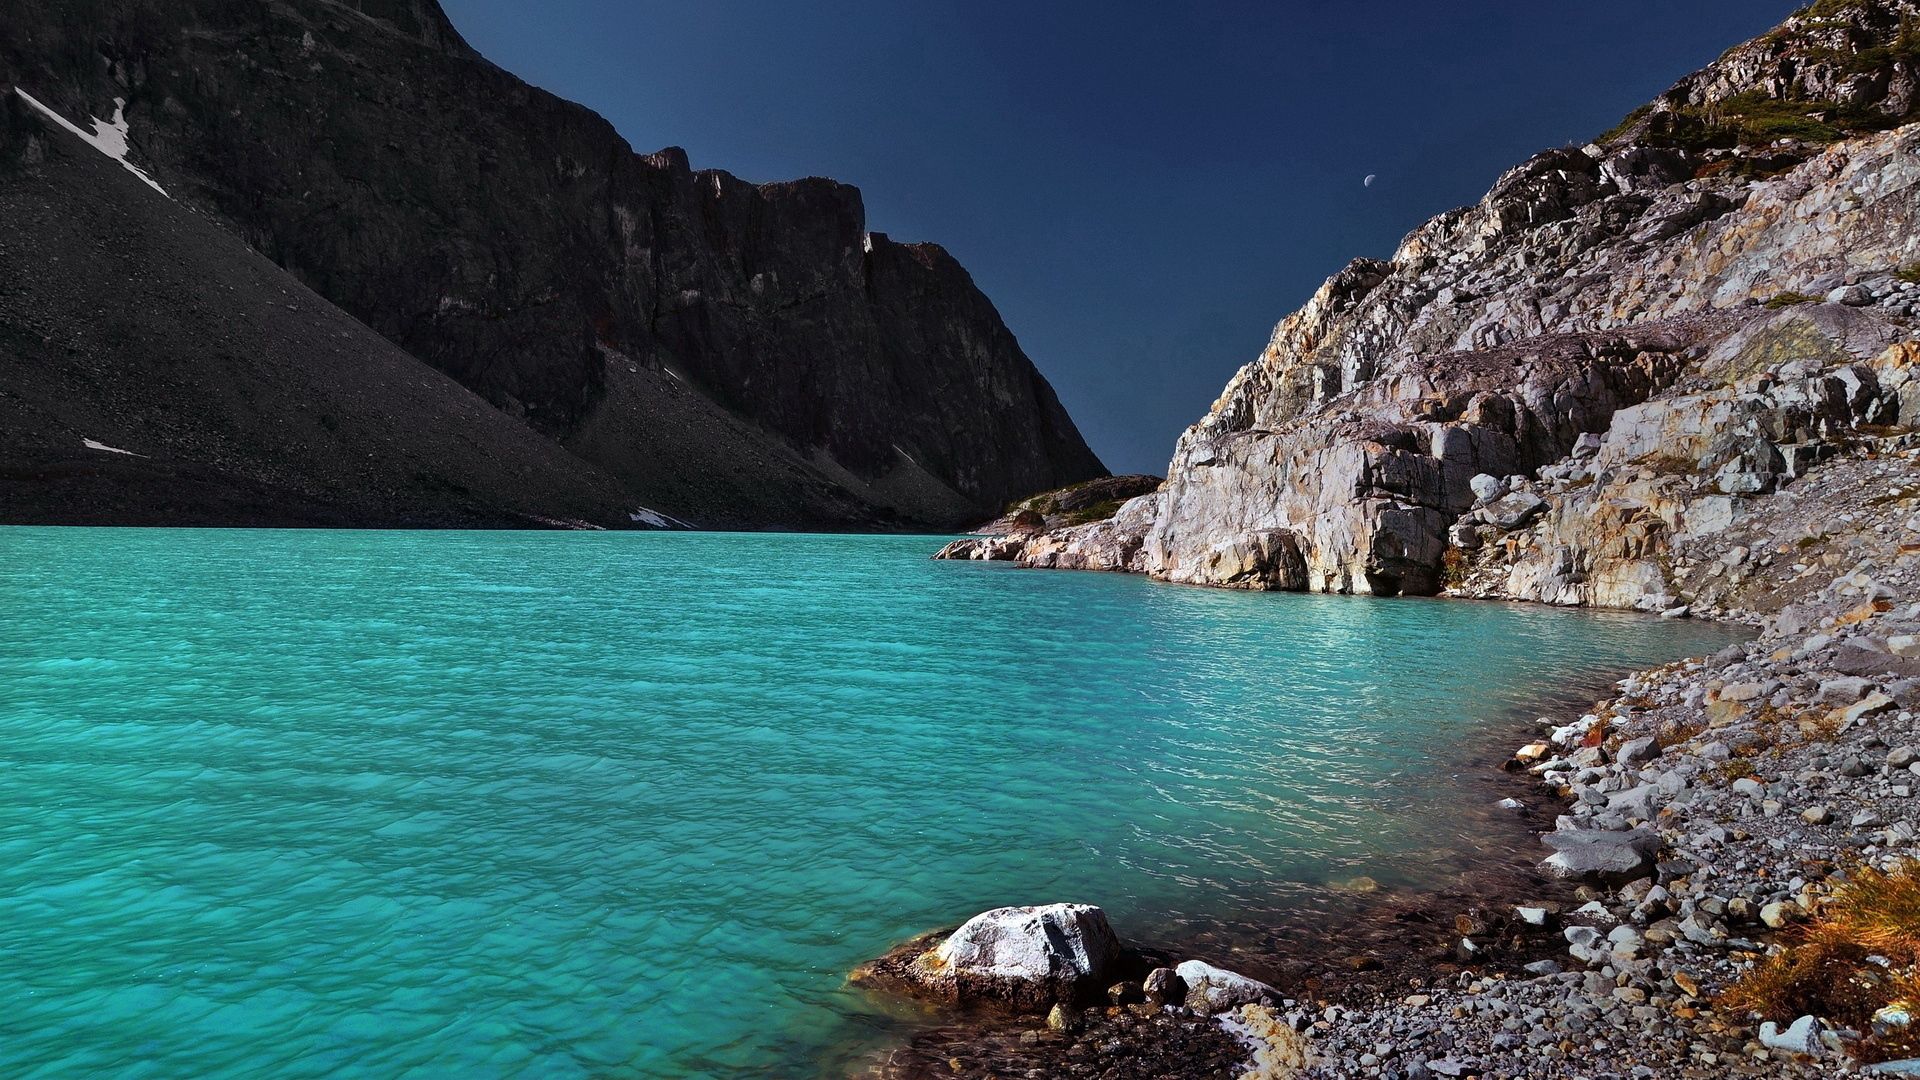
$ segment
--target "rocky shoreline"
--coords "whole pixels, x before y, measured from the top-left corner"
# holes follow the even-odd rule
[[[1794,1077],[1863,1071],[1920,1076],[1920,878],[1913,797],[1920,787],[1920,89],[1920,5],[1911,0],[1821,0],[1686,78],[1592,144],[1546,151],[1502,176],[1479,204],[1437,216],[1408,235],[1389,260],[1356,259],[1287,319],[1175,447],[1165,484],[1098,521],[1048,522],[953,542],[936,557],[1145,574],[1163,581],[1239,589],[1441,596],[1622,609],[1748,624],[1753,641],[1627,678],[1591,709],[1549,719],[1507,766],[1526,786],[1515,801],[1559,812],[1541,823],[1540,871],[1561,883],[1451,913],[1430,905],[1444,960],[1415,948],[1416,970],[1321,984],[1277,978],[1272,1017],[1304,1040],[1304,1066],[1237,1066],[1247,1074],[1323,1077]],[[1097,1061],[1031,1064],[1025,1076],[1229,1076],[1211,1066],[1180,1073],[1118,1051]],[[1122,1013],[1084,1012],[1107,1045],[1132,1045],[1100,1028]]]
[[[1920,484],[1867,515],[1827,507],[1819,546],[1787,540],[1753,559],[1741,596],[1778,598],[1773,612],[1738,611],[1758,636],[1708,657],[1635,673],[1586,713],[1542,719],[1538,738],[1516,748],[1508,765],[1518,801],[1558,815],[1542,834],[1542,871],[1565,880],[1527,897],[1509,884],[1479,907],[1462,905],[1447,928],[1447,898],[1415,900],[1426,919],[1408,932],[1414,963],[1337,980],[1276,979],[1259,1019],[1300,1036],[1283,1055],[1259,1066],[1234,1014],[1222,1022],[1177,1002],[1148,1010],[1128,987],[1043,1022],[1038,1016],[938,1029],[873,1072],[881,1076],[918,1076],[937,1063],[950,1075],[1074,1076],[1541,1077],[1771,1077],[1844,1075],[1920,1054],[1890,994],[1826,1014],[1800,1011],[1792,994],[1764,1013],[1728,992],[1790,946],[1862,869],[1899,873],[1917,853],[1914,805],[1920,774]],[[1850,474],[1920,479],[1920,450],[1905,448],[1835,463]],[[1853,980],[1894,970],[1856,957]],[[1832,484],[1826,495],[1857,502],[1857,485]]]

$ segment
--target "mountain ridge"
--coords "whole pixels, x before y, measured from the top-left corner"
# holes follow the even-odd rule
[[[868,229],[858,189],[819,177],[755,185],[718,170],[694,170],[681,150],[639,154],[598,114],[523,82],[474,52],[432,0],[279,0],[275,3],[26,0],[6,17],[16,31],[0,42],[0,85],[24,88],[65,116],[107,115],[121,98],[138,158],[176,198],[201,210],[381,335],[630,487],[637,500],[703,525],[727,527],[946,527],[989,518],[1011,499],[1105,473],[1051,389],[961,266],[936,246],[902,245]]]
[[[991,548],[962,541],[947,556],[1009,558],[1039,566],[1134,571],[1197,585],[1388,594],[1435,594],[1474,579],[1475,594],[1653,609],[1682,606],[1698,588],[1674,577],[1687,547],[1831,458],[1920,426],[1920,394],[1896,345],[1912,337],[1920,300],[1920,128],[1915,128],[1920,12],[1909,0],[1824,0],[1690,75],[1594,144],[1546,150],[1503,174],[1479,203],[1440,214],[1410,232],[1389,259],[1354,259],[1277,326],[1261,355],[1234,375],[1208,412],[1178,439],[1163,491],[1130,502],[1111,520]],[[1696,447],[1683,430],[1634,426],[1681,402],[1730,424],[1720,440]],[[1760,399],[1746,380],[1761,378],[1786,390]],[[1503,497],[1526,504],[1518,517],[1494,508]]]

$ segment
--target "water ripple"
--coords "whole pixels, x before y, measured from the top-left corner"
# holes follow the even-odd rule
[[[34,1076],[672,1076],[800,1073],[832,1066],[903,1021],[841,985],[844,970],[910,933],[1001,903],[1087,898],[1107,905],[1128,935],[1281,917],[1300,892],[1362,872],[1388,884],[1432,881],[1477,857],[1458,817],[1460,750],[1548,685],[1720,646],[1725,635],[1689,624],[1498,606],[1219,593],[1118,578],[927,562],[927,538],[0,529],[0,956],[0,1074]]]

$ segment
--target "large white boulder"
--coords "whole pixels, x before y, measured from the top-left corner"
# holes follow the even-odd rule
[[[998,908],[975,916],[934,947],[917,953],[897,971],[912,990],[951,1001],[989,1001],[1022,1010],[1040,1011],[1057,1002],[1074,1003],[1094,999],[1114,979],[1124,951],[1101,908],[1082,904]]]

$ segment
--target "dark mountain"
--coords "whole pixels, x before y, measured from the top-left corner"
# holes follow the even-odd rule
[[[203,217],[161,196],[105,156],[48,124],[11,93],[0,104],[0,477],[0,523],[461,526],[625,525],[636,506],[621,484],[376,335]]]
[[[822,178],[756,186],[719,171],[694,171],[677,149],[639,156],[596,114],[524,83],[471,51],[432,0],[17,0],[0,19],[0,86],[21,88],[82,127],[123,103],[135,159],[181,203],[199,210],[388,340],[620,482],[635,501],[711,526],[950,525],[989,517],[1011,499],[1105,473],[1057,400],[963,268],[940,248],[868,234],[858,190]]]

